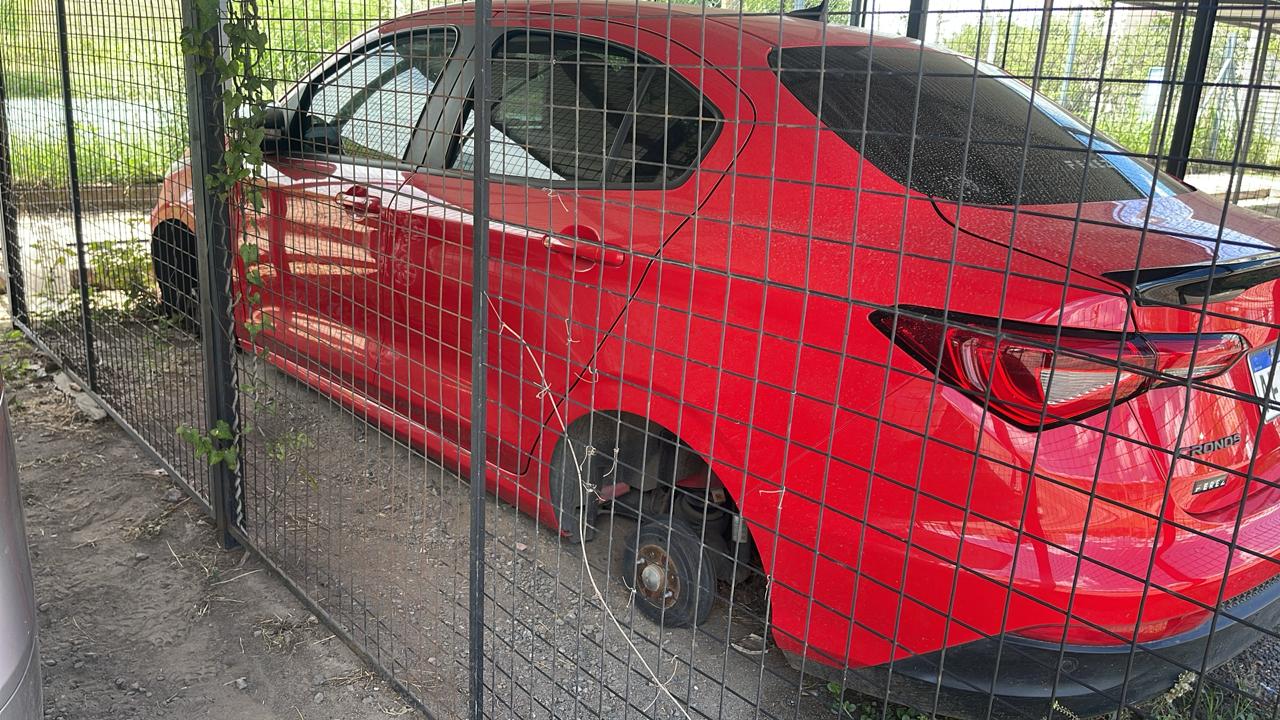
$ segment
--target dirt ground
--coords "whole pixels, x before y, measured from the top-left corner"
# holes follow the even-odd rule
[[[167,477],[113,421],[86,421],[40,372],[44,364],[23,341],[8,337],[0,345],[13,419],[39,607],[47,718],[74,720],[143,720],[153,718],[387,718],[411,713],[401,698],[379,681],[265,569],[243,551],[222,551],[202,510],[172,487]]]

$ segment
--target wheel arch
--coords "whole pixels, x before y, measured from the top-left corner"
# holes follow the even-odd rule
[[[707,464],[724,486],[735,507],[748,521],[747,526],[766,566],[770,568],[772,541],[776,519],[777,500],[750,502],[764,487],[745,471],[745,451],[748,428],[741,423],[708,412],[659,394],[626,389],[620,383],[612,388],[604,387],[603,379],[592,385],[591,396],[619,399],[610,406],[591,406],[589,397],[564,405],[577,409],[575,414],[559,413],[565,418],[564,431],[554,427],[553,441],[543,444],[539,463],[546,468],[544,495],[556,507],[554,453],[561,443],[590,427],[594,419],[623,414],[640,428],[646,423],[670,433],[676,442]]]

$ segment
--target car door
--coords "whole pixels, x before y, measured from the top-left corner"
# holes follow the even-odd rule
[[[630,295],[665,242],[684,226],[716,184],[689,182],[697,167],[723,172],[732,161],[738,147],[714,143],[721,122],[711,97],[731,98],[738,92],[721,76],[712,77],[703,93],[670,66],[701,66],[698,56],[660,36],[630,28],[614,34],[639,42],[640,50],[608,40],[609,23],[576,18],[562,30],[551,31],[560,21],[547,18],[510,28],[495,46],[492,65],[494,94],[489,135],[492,180],[490,184],[489,349],[489,460],[512,472],[523,472],[544,425],[575,382],[592,379],[594,353],[623,312]],[[429,342],[451,349],[439,371],[422,375],[439,387],[426,387],[418,401],[434,402],[455,442],[465,444],[470,425],[471,237],[465,219],[459,231],[428,239],[427,273],[440,284],[431,294],[440,324],[421,327]],[[452,125],[460,130],[448,157],[449,171],[412,178],[403,192],[428,194],[468,213],[473,209],[472,156],[477,133],[467,111]]]
[[[456,33],[447,28],[417,30],[379,39],[344,55],[332,68],[300,90],[291,133],[299,140],[286,154],[270,159],[263,180],[264,207],[258,221],[246,229],[257,236],[261,301],[253,307],[249,325],[288,360],[375,395],[382,336],[390,333],[382,295],[392,263],[397,224],[396,191],[407,176],[405,158],[417,136],[434,85],[456,42]]]

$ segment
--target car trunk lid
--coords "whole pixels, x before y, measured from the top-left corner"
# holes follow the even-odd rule
[[[1134,324],[1143,335],[1198,335],[1232,333],[1242,336],[1251,348],[1229,371],[1212,379],[1157,388],[1125,403],[1136,421],[1127,425],[1169,469],[1170,498],[1185,512],[1207,521],[1232,522],[1242,497],[1272,490],[1267,481],[1280,480],[1280,463],[1273,459],[1280,444],[1280,407],[1268,410],[1266,397],[1280,402],[1279,382],[1275,381],[1276,297],[1280,267],[1280,222],[1229,206],[1196,192],[1147,199],[1017,208],[970,206],[934,200],[939,214],[972,241],[994,243],[1113,283],[1130,297]]]

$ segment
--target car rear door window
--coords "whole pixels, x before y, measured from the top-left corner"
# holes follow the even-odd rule
[[[774,51],[770,59],[784,86],[824,124],[888,176],[917,192],[948,200],[991,205],[1050,204],[1126,200],[1183,191],[1187,188],[1097,133],[1063,109],[1033,93],[1030,88],[993,67],[955,55],[909,47],[831,46],[825,47],[791,47]]]
[[[573,35],[530,32],[509,35],[497,50],[491,66],[496,99],[491,110],[490,161],[493,175],[549,182],[647,184],[682,177],[697,161],[711,140],[717,123],[712,108],[689,83],[673,71],[622,47]],[[475,127],[468,112],[452,168],[469,171],[474,167]]]
[[[434,86],[453,48],[455,35],[451,29],[442,28],[400,37],[370,49],[354,57],[336,73],[315,87],[305,110],[317,122],[338,127],[342,154],[381,160],[399,160],[403,157]]]

